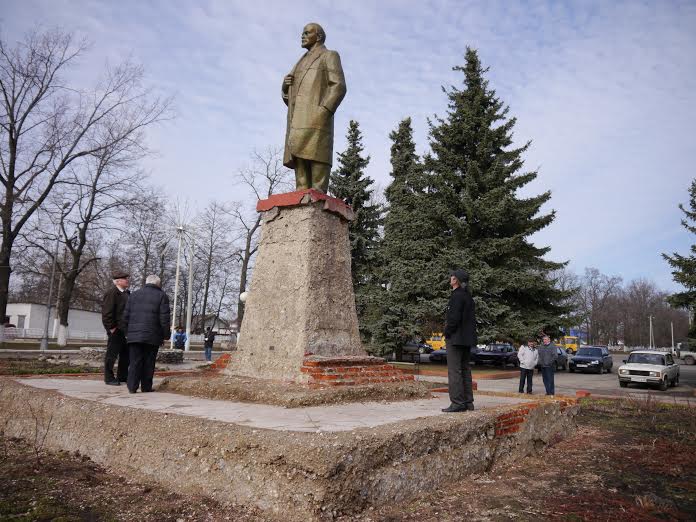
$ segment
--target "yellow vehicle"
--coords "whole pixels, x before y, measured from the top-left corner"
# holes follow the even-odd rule
[[[565,336],[561,338],[561,345],[566,351],[570,350],[573,354],[576,353],[580,344],[579,338],[576,336]]]
[[[443,332],[433,332],[429,338],[424,342],[433,348],[433,350],[437,350],[445,348],[445,340]]]

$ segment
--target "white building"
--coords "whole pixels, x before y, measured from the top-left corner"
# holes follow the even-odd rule
[[[46,314],[46,305],[30,303],[8,303],[6,314],[9,318],[9,323],[16,326],[16,337],[41,337],[45,328]],[[68,316],[68,338],[79,339],[101,339],[106,337],[101,318],[101,313],[70,308]],[[49,336],[56,337],[58,329],[57,309],[54,305],[51,309],[51,315],[49,325]]]

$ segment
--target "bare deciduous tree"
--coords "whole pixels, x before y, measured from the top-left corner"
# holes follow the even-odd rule
[[[579,306],[583,320],[586,326],[590,344],[594,342],[600,342],[600,339],[606,331],[604,317],[609,305],[610,300],[617,295],[621,288],[622,279],[617,276],[607,276],[603,274],[596,268],[586,268],[579,295]]]
[[[269,148],[262,153],[254,151],[251,165],[238,172],[238,182],[244,184],[254,194],[253,207],[247,204],[239,203],[234,204],[229,213],[233,217],[236,228],[236,234],[235,243],[239,246],[236,255],[240,264],[239,294],[245,292],[253,258],[258,248],[258,232],[261,225],[261,214],[255,211],[257,201],[267,198],[280,191],[290,191],[294,189],[290,175],[291,171],[282,165],[282,150],[277,148]],[[237,320],[240,327],[244,312],[244,303],[238,299],[237,310]]]
[[[226,272],[231,269],[230,265],[236,262],[231,259],[232,248],[229,241],[231,226],[229,216],[229,209],[224,205],[213,200],[196,219],[196,228],[198,232],[197,249],[197,257],[203,265],[204,275],[204,285],[200,315],[201,319],[196,326],[196,330],[205,330],[207,320],[211,279],[214,280],[217,273]],[[214,326],[217,317],[217,313],[212,322]]]
[[[127,62],[106,71],[105,78],[89,91],[69,86],[63,75],[86,49],[85,41],[76,42],[73,36],[60,31],[31,33],[13,49],[0,37],[0,180],[4,189],[4,197],[0,202],[0,216],[2,224],[2,242],[0,246],[0,319],[5,318],[11,272],[11,258],[13,246],[22,229],[46,200],[57,183],[61,183],[75,161],[88,156],[99,155],[122,143],[136,144],[144,127],[165,117],[170,101],[157,98],[142,85],[143,69]],[[4,340],[4,323],[0,328],[0,341]]]
[[[172,252],[176,239],[172,231],[167,212],[165,195],[158,189],[150,188],[145,190],[137,205],[132,205],[124,209],[124,219],[126,223],[120,241],[126,251],[132,266],[131,282],[138,282],[140,286],[144,286],[147,275],[156,273],[160,278],[164,288],[168,283],[170,279],[169,275],[173,268]]]

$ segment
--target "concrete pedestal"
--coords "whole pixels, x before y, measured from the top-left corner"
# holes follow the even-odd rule
[[[240,333],[238,349],[226,371],[232,374],[259,378],[282,379],[297,382],[311,382],[311,373],[301,371],[306,357],[330,359],[334,358],[359,357],[362,365],[366,354],[361,345],[351,277],[351,261],[348,231],[349,220],[353,217],[352,209],[342,201],[314,190],[306,190],[274,196],[259,202],[257,208],[263,215],[260,243]]]

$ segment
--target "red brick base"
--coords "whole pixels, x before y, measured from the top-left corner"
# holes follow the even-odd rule
[[[497,416],[495,424],[495,436],[500,437],[509,436],[520,431],[526,421],[530,411],[543,405],[542,401],[533,403],[528,403],[518,406],[513,410]],[[571,405],[577,404],[577,400],[567,398],[556,401],[560,403],[560,409],[562,413]]]
[[[221,370],[227,367],[229,363],[232,355],[228,353],[224,353],[219,357],[211,364],[206,368],[212,370]]]
[[[406,382],[415,381],[414,376],[407,374],[387,363],[383,359],[375,357],[339,357],[333,358],[313,356],[305,357],[301,372],[309,378],[308,383],[312,386],[344,386],[383,383]]]

